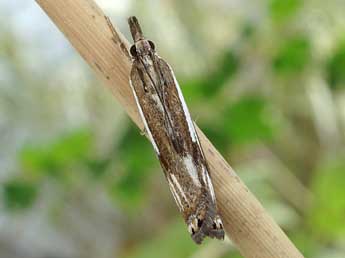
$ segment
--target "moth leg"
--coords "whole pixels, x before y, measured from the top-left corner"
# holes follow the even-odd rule
[[[143,136],[147,136],[147,129],[144,127],[145,128],[141,129],[140,134]]]
[[[194,235],[199,229],[198,225],[198,221],[196,217],[194,215],[188,225],[188,230],[191,235]]]

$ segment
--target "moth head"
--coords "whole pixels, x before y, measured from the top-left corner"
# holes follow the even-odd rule
[[[131,54],[133,58],[136,58],[138,56],[144,56],[154,52],[155,50],[155,46],[153,42],[152,41],[143,39],[136,42],[131,46],[130,51]]]
[[[132,16],[133,17],[129,17],[128,22],[134,43],[130,48],[130,52],[133,58],[135,58],[139,56],[142,56],[149,55],[154,52],[155,48],[154,44],[152,41],[146,40],[143,34],[139,23],[136,17]]]

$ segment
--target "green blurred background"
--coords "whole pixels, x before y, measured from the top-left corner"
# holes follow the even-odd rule
[[[321,258],[345,258],[345,0],[266,0],[256,1],[224,0],[182,1],[164,0],[120,1],[96,0],[126,36],[130,38],[126,22],[127,16],[136,15],[141,22],[146,36],[155,42],[158,51],[174,68],[193,118],[306,257]],[[192,241],[178,212],[151,146],[129,119],[116,101],[41,9],[32,1],[0,1],[0,258],[107,258],[200,257],[233,258],[241,257],[228,240],[223,242],[208,240],[201,246],[196,246]]]

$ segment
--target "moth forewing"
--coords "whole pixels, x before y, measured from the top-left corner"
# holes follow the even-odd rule
[[[144,115],[138,99],[137,95],[135,91],[135,89],[132,83],[132,79],[130,79],[130,85],[133,92],[134,97],[137,105],[140,116],[144,124],[144,126],[145,132],[146,132],[151,143],[152,144],[157,155],[159,155],[159,150],[156,143],[155,142],[153,138],[150,130],[147,123],[146,119]],[[135,82],[136,84],[136,81]]]
[[[129,24],[134,43],[130,51],[133,59],[130,82],[136,102],[148,136],[159,159],[173,196],[178,207],[183,216],[194,241],[199,244],[206,236],[224,239],[224,234],[222,223],[217,211],[216,200],[206,161],[193,123],[179,86],[172,70],[168,64],[155,53],[154,44],[143,37],[138,21],[135,17],[130,17]]]
[[[190,135],[193,142],[197,143],[197,148],[199,148],[202,161],[201,161],[200,165],[202,166],[202,170],[201,173],[202,179],[206,187],[208,187],[211,197],[214,202],[216,201],[213,187],[209,174],[207,166],[207,163],[203,153],[201,145],[192,120],[188,109],[179,85],[173,71],[171,67],[166,63],[167,67],[168,67],[171,74],[170,76],[173,78],[174,82],[179,98],[179,100],[182,105],[186,121],[187,121]],[[188,173],[192,175],[196,174],[192,172],[196,171],[195,170],[195,165],[191,159],[191,156],[186,155],[188,156],[185,158],[185,162]],[[165,62],[165,61],[161,59],[161,62]]]

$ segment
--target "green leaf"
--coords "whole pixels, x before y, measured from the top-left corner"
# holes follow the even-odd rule
[[[19,157],[20,161],[21,167],[24,171],[32,176],[36,177],[37,176],[41,176],[46,171],[49,175],[55,174],[58,169],[57,164],[50,159],[49,154],[49,150],[46,149],[42,147],[27,146],[22,149],[22,150]]]
[[[208,125],[204,124],[206,125],[200,125],[200,128],[202,128],[202,130],[207,137],[212,143],[216,148],[216,149],[222,153],[224,153],[229,143],[229,138],[227,134],[227,131],[220,127],[221,126]]]
[[[236,73],[239,67],[239,59],[233,50],[230,49],[225,51],[219,59],[216,64],[216,69],[197,79],[185,80],[181,85],[183,86],[182,90],[187,103],[189,103],[189,98],[194,100],[202,98],[209,98],[215,95],[225,86],[227,81],[231,79]]]
[[[320,243],[319,243],[311,236],[310,232],[304,232],[302,228],[298,228],[300,229],[290,232],[289,233],[289,237],[296,246],[302,253],[305,257],[315,257],[318,252],[319,252],[319,248],[321,247]]]
[[[51,158],[55,160],[55,161],[63,166],[77,160],[82,160],[88,156],[92,141],[92,136],[89,130],[82,129],[65,135],[52,144],[50,151]]]
[[[91,141],[92,139],[91,134],[88,130],[82,129],[63,135],[52,143],[47,144],[43,146],[27,146],[23,148],[19,155],[19,159],[22,169],[27,173],[34,177],[40,177],[46,175],[56,177],[60,177],[63,170],[67,167],[72,165],[72,163],[78,163],[85,160],[91,148]]]
[[[265,110],[267,105],[264,99],[257,97],[246,97],[242,99],[227,109],[224,115],[224,128],[231,142],[235,144],[241,144],[260,139],[262,140],[266,139],[270,139],[273,135],[273,129],[270,114]]]
[[[109,159],[101,160],[92,159],[84,161],[86,163],[88,170],[89,173],[90,171],[90,176],[95,179],[98,179],[102,177],[105,173],[109,165],[110,161]]]
[[[273,62],[273,67],[277,73],[284,74],[297,73],[303,71],[303,70],[310,60],[311,54],[310,43],[308,39],[303,37],[297,37],[288,41],[287,41],[279,51]]]
[[[204,87],[204,80],[200,79],[190,79],[186,80],[182,80],[184,81],[180,84],[183,95],[188,106],[194,102],[200,101],[204,98],[202,90],[202,87]]]
[[[124,171],[114,179],[115,181],[111,186],[110,192],[111,196],[120,201],[126,209],[139,205],[145,195],[145,190],[152,171],[152,165],[159,164],[159,162],[154,153],[153,148],[147,139],[141,135],[139,130],[133,125],[131,125],[121,140],[119,145],[118,158],[124,166]]]
[[[342,42],[336,50],[335,52],[328,62],[326,69],[327,73],[327,78],[330,85],[332,89],[344,88],[345,86],[345,42]]]
[[[127,166],[130,170],[136,170],[141,171],[146,169],[153,164],[153,159],[154,161],[155,155],[154,150],[148,139],[145,136],[141,135],[140,131],[132,124],[127,131],[121,140],[119,146],[119,156],[121,160],[125,162]]]
[[[201,89],[204,96],[207,97],[213,96],[219,92],[230,78],[233,77],[238,70],[239,66],[239,59],[233,50],[229,49],[222,56],[219,61],[219,64],[217,65],[217,69],[213,72],[206,78],[202,84]]]
[[[310,226],[317,235],[330,238],[335,238],[341,235],[345,234],[345,189],[344,185],[345,179],[345,158],[340,158],[337,160],[329,161],[321,166],[316,173],[312,184],[312,188],[315,198],[313,207],[310,212],[310,218],[309,220]]]
[[[3,194],[5,207],[9,209],[10,210],[20,210],[25,209],[31,207],[35,200],[37,196],[37,189],[35,185],[28,182],[17,180],[13,180],[4,184],[4,190]]]
[[[270,2],[269,9],[271,17],[276,21],[282,21],[296,13],[296,12],[299,8],[301,6],[302,2],[301,0],[271,0]]]

